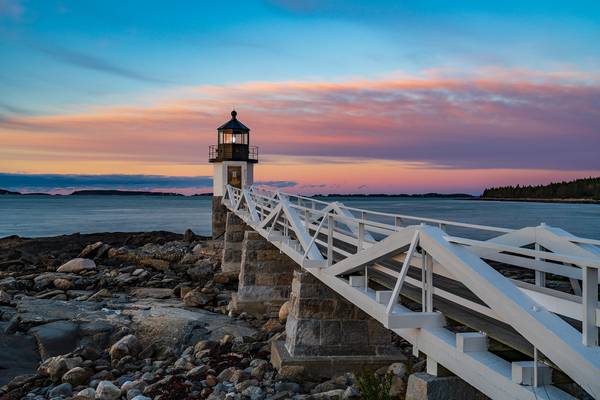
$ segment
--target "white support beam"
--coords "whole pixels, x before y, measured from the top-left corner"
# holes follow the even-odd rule
[[[582,304],[583,308],[583,342],[585,346],[598,346],[598,327],[597,314],[596,310],[598,306],[598,271],[594,268],[584,267]]]

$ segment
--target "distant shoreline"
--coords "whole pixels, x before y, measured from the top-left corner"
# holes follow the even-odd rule
[[[586,199],[551,199],[523,198],[503,198],[481,197],[474,197],[470,200],[492,201],[511,202],[526,202],[549,203],[576,204],[600,204],[600,200]]]

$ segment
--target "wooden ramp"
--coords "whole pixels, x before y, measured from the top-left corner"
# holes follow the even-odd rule
[[[595,398],[600,398],[600,349],[598,345],[598,327],[600,320],[598,305],[598,277],[600,265],[600,241],[575,237],[559,229],[543,225],[516,230],[401,215],[389,214],[347,207],[338,202],[328,202],[252,187],[241,190],[229,186],[223,201],[226,207],[292,259],[339,294],[412,344],[415,351],[425,352],[432,372],[439,363],[493,399],[559,399],[571,397],[551,383],[550,368],[560,370]],[[488,350],[488,336],[523,353],[523,359],[516,362]],[[446,234],[449,227],[494,233],[493,239],[482,241]],[[511,277],[504,276],[490,264],[496,263],[518,269],[535,278],[535,285],[515,275]],[[549,276],[567,281],[569,290],[551,289],[547,283]],[[471,328],[476,332],[457,332],[448,323],[449,319]],[[544,362],[526,357],[539,353],[544,354]],[[403,300],[411,302],[410,308]]]

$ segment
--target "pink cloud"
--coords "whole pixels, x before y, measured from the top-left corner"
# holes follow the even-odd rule
[[[261,146],[261,153],[294,156],[351,157],[423,163],[430,168],[470,169],[528,169],[600,171],[600,158],[596,156],[600,141],[600,85],[578,73],[545,74],[517,71],[514,75],[498,72],[490,76],[471,79],[428,78],[424,79],[398,78],[341,82],[253,82],[234,86],[210,86],[187,88],[148,107],[125,106],[93,109],[87,113],[72,115],[10,117],[0,121],[0,131],[4,152],[44,154],[45,159],[60,163],[62,157],[104,160],[134,160],[138,162],[201,164],[206,162],[206,147],[216,141],[215,127],[227,119],[230,105],[236,103],[240,119],[252,129],[252,142]]]

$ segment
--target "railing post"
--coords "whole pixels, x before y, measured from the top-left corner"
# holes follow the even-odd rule
[[[433,259],[429,253],[425,252],[424,254],[426,262],[425,263],[427,267],[427,303],[426,312],[433,312]]]
[[[397,227],[401,227],[402,222],[402,218],[397,216],[394,219],[394,225]]]
[[[582,271],[583,273],[583,289],[582,296],[583,316],[582,323],[583,327],[582,332],[583,340],[583,344],[587,346],[598,346],[598,330],[596,318],[596,309],[598,305],[598,269],[585,266]]]
[[[328,228],[327,249],[327,261],[328,265],[332,265],[333,263],[333,241],[334,221],[334,217],[332,214],[328,214]]]
[[[536,270],[535,273],[535,282],[536,286],[545,287],[546,285],[546,274],[545,272]],[[535,250],[538,251],[542,251],[542,249],[540,245],[536,241],[535,246]],[[541,258],[539,257],[535,257],[535,260],[541,260]]]
[[[363,222],[359,222],[358,229],[358,239],[357,252],[359,252],[362,250],[363,250],[364,245],[364,241],[365,227]]]

